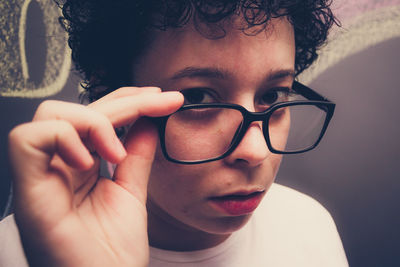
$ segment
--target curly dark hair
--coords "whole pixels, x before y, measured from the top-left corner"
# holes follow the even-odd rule
[[[72,50],[72,57],[77,71],[82,74],[84,80],[83,87],[85,88],[90,101],[94,100],[119,87],[134,84],[132,80],[132,66],[136,59],[151,41],[150,31],[156,29],[162,30],[181,27],[187,24],[191,20],[197,25],[207,25],[209,29],[216,28],[220,30],[212,30],[205,34],[210,38],[221,38],[225,35],[222,27],[212,27],[220,25],[234,14],[241,14],[247,24],[241,29],[247,33],[257,34],[251,30],[256,26],[266,27],[271,18],[286,16],[294,28],[296,48],[295,65],[296,75],[300,74],[314,62],[318,56],[317,51],[326,41],[329,30],[333,24],[340,25],[330,9],[331,0],[183,0],[54,0],[62,9],[63,16],[59,19],[69,35],[68,43]]]

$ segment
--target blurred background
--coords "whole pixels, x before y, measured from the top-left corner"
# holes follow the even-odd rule
[[[285,156],[276,182],[289,186],[314,197],[330,211],[335,220],[346,251],[350,266],[400,266],[400,118],[400,5],[400,0],[334,0],[333,7],[343,26],[332,31],[329,44],[322,49],[318,62],[301,76],[300,80],[337,103],[336,113],[326,135],[316,150],[301,155]],[[17,124],[30,121],[38,104],[47,98],[78,102],[80,79],[73,71],[65,35],[58,23],[59,11],[51,0],[11,0],[0,2],[0,161],[2,171],[0,178],[0,211],[5,210],[9,199],[11,177],[7,154],[7,134]]]

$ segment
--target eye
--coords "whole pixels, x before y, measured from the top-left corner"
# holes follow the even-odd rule
[[[281,102],[289,101],[289,96],[291,95],[291,91],[290,88],[282,87],[280,88],[274,88],[267,91],[261,96],[260,100],[260,104],[269,106],[276,103]]]
[[[189,104],[198,104],[213,103],[217,102],[216,98],[213,93],[206,88],[192,88],[188,89],[185,89],[180,92],[184,95],[185,102],[184,100],[184,105]]]

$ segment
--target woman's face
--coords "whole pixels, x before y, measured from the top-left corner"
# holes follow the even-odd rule
[[[271,96],[270,92],[276,88],[291,87],[293,81],[295,52],[294,32],[290,23],[285,19],[274,19],[267,30],[255,35],[246,35],[241,30],[227,28],[225,38],[212,40],[202,35],[190,24],[180,29],[157,33],[155,40],[134,68],[135,83],[140,86],[159,86],[163,91],[205,88],[193,97],[188,97],[187,102],[205,103],[214,102],[234,103],[241,105],[250,111],[260,111],[266,109]],[[264,195],[273,182],[281,161],[281,155],[273,154],[268,150],[263,134],[260,122],[252,122],[238,147],[227,157],[221,160],[197,165],[185,165],[173,163],[166,160],[158,148],[148,184],[148,204],[150,244],[162,243],[162,235],[168,236],[168,232],[182,232],[183,235],[206,236],[210,238],[223,239],[246,223]],[[287,134],[282,134],[281,145],[285,145]]]

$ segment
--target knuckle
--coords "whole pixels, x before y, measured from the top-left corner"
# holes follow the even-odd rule
[[[46,100],[39,104],[39,105],[35,113],[34,118],[34,119],[37,118],[48,116],[57,105],[57,102],[59,101],[53,100]]]
[[[14,143],[18,143],[21,139],[23,139],[27,131],[26,126],[26,124],[22,124],[15,127],[9,132],[8,137],[9,143],[14,144]]]
[[[58,136],[59,135],[63,136],[67,136],[69,135],[73,132],[77,132],[76,131],[72,125],[72,124],[67,121],[63,120],[57,120],[52,122],[54,125],[55,129],[57,129]]]
[[[97,112],[97,116],[93,116],[91,122],[91,128],[96,131],[97,130],[101,130],[106,129],[112,125],[110,121],[104,114],[98,113]]]

